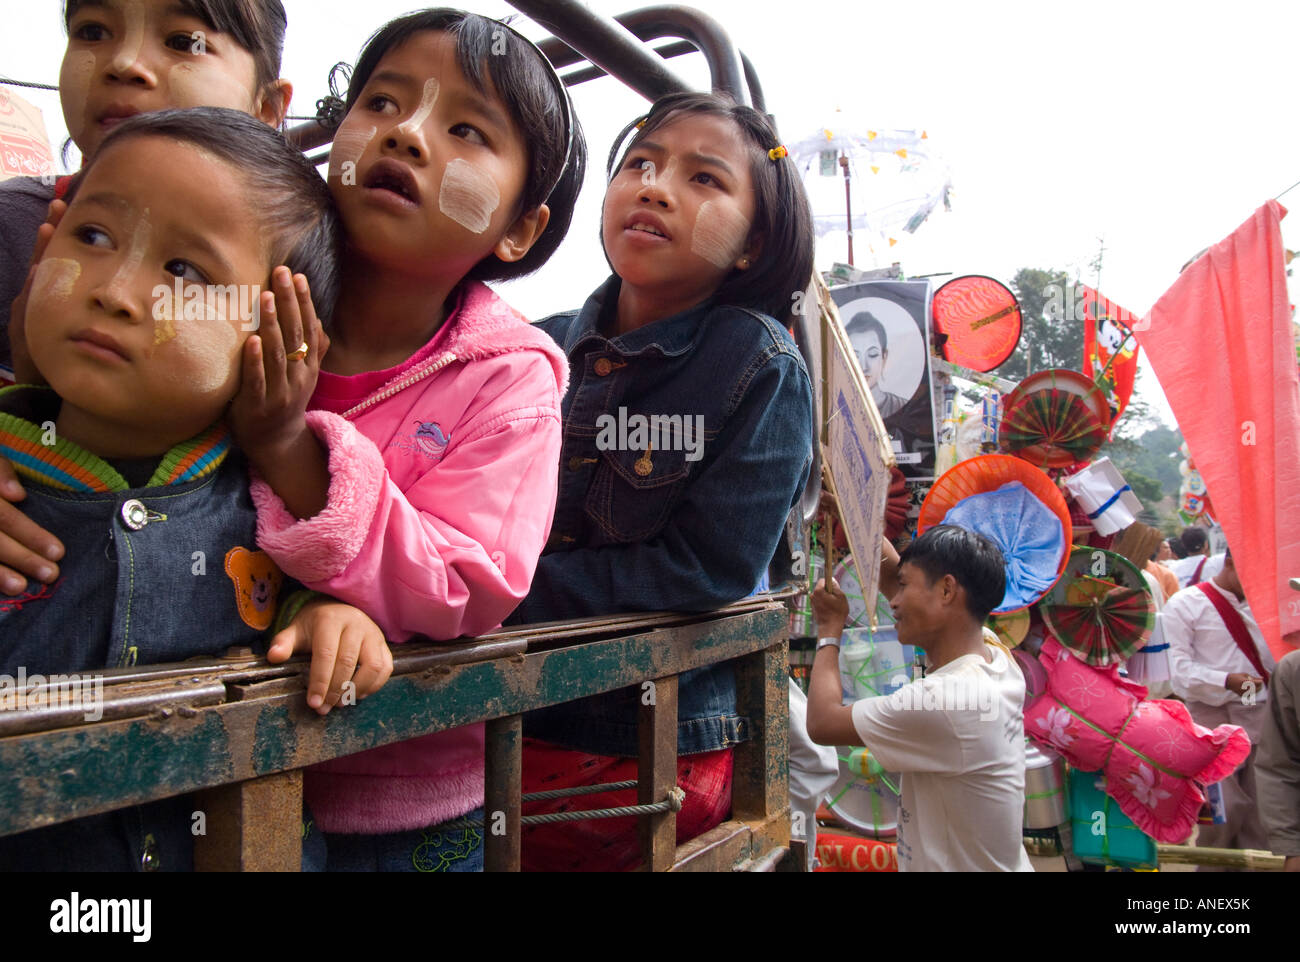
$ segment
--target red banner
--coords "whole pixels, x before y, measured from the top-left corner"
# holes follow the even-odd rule
[[[1300,574],[1300,384],[1288,301],[1280,221],[1287,211],[1270,200],[1228,237],[1190,264],[1134,330],[1165,392],[1227,538],[1242,585],[1260,630],[1278,660],[1300,642],[1300,598],[1287,582]]]
[[[1132,395],[1137,369],[1138,344],[1131,328],[1137,317],[1085,285],[1080,285],[1083,292],[1084,320],[1084,337],[1083,372],[1095,382],[1107,397],[1111,407],[1111,437],[1114,432],[1115,424],[1126,408]]]

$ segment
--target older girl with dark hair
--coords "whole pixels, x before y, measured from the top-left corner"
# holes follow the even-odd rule
[[[811,279],[813,252],[812,217],[796,171],[767,118],[720,95],[680,94],[656,101],[613,171],[603,206],[602,242],[614,275],[578,310],[540,322],[569,356],[570,388],[564,400],[564,437],[555,523],[531,590],[511,621],[538,621],[641,610],[707,611],[749,595],[763,578],[810,469],[814,437],[809,374],[784,323]],[[635,778],[638,710],[642,693],[639,687],[535,713],[526,719],[525,790]],[[680,678],[678,721],[679,780],[687,799],[677,819],[679,842],[720,824],[729,811],[733,745],[749,737],[748,721],[737,713],[735,678],[729,665],[692,670]],[[528,869],[625,869],[639,859],[635,819],[614,819],[529,828],[522,855]],[[592,797],[591,805],[626,804],[625,793]]]

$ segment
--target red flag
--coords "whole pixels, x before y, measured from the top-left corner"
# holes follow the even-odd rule
[[[1289,577],[1300,576],[1300,407],[1300,382],[1289,312],[1280,225],[1286,210],[1270,200],[1237,230],[1189,266],[1134,329],[1170,403],[1230,545],[1237,571],[1263,635],[1277,659],[1300,643],[1300,597],[1288,587]]]
[[[1083,292],[1084,318],[1084,339],[1083,372],[1095,381],[1107,397],[1111,407],[1111,436],[1119,418],[1127,407],[1132,394],[1137,368],[1137,342],[1131,330],[1137,316],[1110,301],[1090,287],[1080,285]]]

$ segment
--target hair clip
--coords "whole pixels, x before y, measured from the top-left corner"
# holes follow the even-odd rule
[[[789,153],[787,148],[783,145],[778,145],[778,146],[768,151],[769,158],[773,161],[779,161],[780,159],[788,157]]]

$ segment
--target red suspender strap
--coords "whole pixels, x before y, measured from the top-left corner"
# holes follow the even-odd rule
[[[1208,558],[1203,556],[1202,559],[1196,568],[1190,581],[1190,583],[1194,585],[1200,583],[1201,574]]]
[[[1240,614],[1218,591],[1211,588],[1207,581],[1195,585],[1211,602],[1217,611],[1237,646],[1249,661],[1259,677],[1263,679],[1265,684],[1269,684],[1269,674],[1264,668],[1249,632]]]

